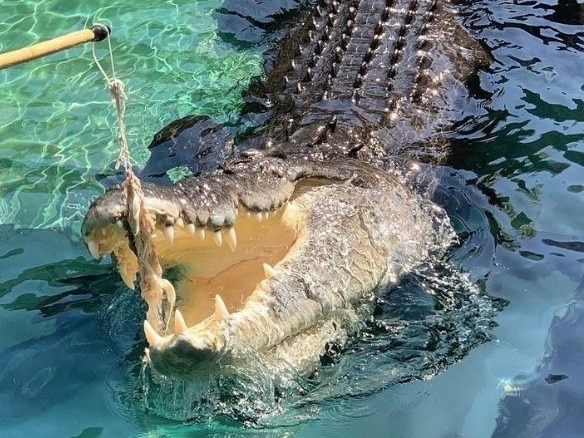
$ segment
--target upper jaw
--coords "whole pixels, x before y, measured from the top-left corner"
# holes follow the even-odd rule
[[[193,233],[206,232],[205,245],[213,246],[210,235],[228,236],[233,230],[237,239],[222,237],[222,257],[210,263],[219,265],[234,247],[246,247],[241,218],[250,215],[256,219],[263,233],[269,234],[264,215],[289,227],[290,240],[285,255],[269,263],[257,262],[263,273],[240,306],[226,305],[219,293],[212,298],[210,314],[196,323],[174,307],[174,303],[166,302],[164,312],[149,312],[143,327],[149,344],[147,359],[162,374],[188,374],[204,363],[250,357],[249,351],[267,353],[284,342],[292,348],[300,342],[304,332],[317,330],[325,320],[348,321],[347,315],[358,302],[371,296],[375,290],[397,279],[405,271],[426,257],[433,246],[450,242],[450,229],[442,214],[429,203],[416,196],[384,172],[360,163],[344,160],[331,166],[312,162],[284,162],[278,159],[267,159],[260,162],[237,164],[225,171],[183,181],[171,187],[143,186],[145,207],[156,225],[154,244],[164,267],[188,258],[186,253],[173,254],[172,249]],[[94,257],[114,252],[124,281],[133,287],[138,266],[127,225],[125,192],[120,186],[109,191],[94,202],[87,214],[82,229],[85,240]],[[344,335],[349,328],[347,324],[333,333],[323,331],[318,337],[322,341],[302,344],[309,362],[316,362],[326,343]],[[142,294],[150,308],[154,307],[147,283],[141,278]],[[191,300],[178,288],[179,302]],[[433,233],[437,222],[443,229],[441,233]],[[318,185],[307,183],[315,179],[321,180]],[[156,282],[168,281],[159,276]]]

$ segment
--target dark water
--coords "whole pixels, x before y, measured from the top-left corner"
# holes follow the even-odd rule
[[[0,233],[0,437],[221,436],[297,436],[454,437],[581,436],[584,429],[583,343],[584,335],[583,236],[584,96],[584,4],[576,2],[484,1],[462,2],[460,19],[490,50],[495,61],[470,84],[472,94],[454,131],[452,152],[437,196],[446,206],[464,241],[449,257],[464,268],[487,295],[468,295],[448,270],[441,272],[451,281],[443,291],[421,273],[387,295],[381,319],[394,324],[406,323],[410,331],[371,330],[372,338],[360,340],[324,373],[330,375],[305,398],[293,398],[255,428],[244,428],[241,422],[219,417],[210,422],[171,421],[161,418],[154,406],[143,401],[152,395],[140,376],[140,358],[144,345],[140,328],[140,305],[116,278],[107,262],[91,261],[77,236],[80,218],[91,197],[100,192],[116,156],[106,95],[87,50],[58,58],[56,65],[37,63],[0,73],[4,106],[0,111],[0,192],[2,203]],[[132,136],[145,144],[163,124],[187,114],[208,114],[224,122],[234,121],[239,103],[238,94],[261,64],[259,54],[279,37],[282,23],[293,18],[297,2],[146,2],[138,7],[110,3],[88,5],[53,2],[2,2],[1,50],[33,42],[41,37],[81,27],[90,16],[108,17],[119,36],[114,40],[119,74],[129,82],[136,104],[128,109]],[[436,311],[436,302],[461,304],[459,311]],[[431,338],[438,323],[448,330]],[[138,146],[137,159],[145,162],[146,152]],[[429,339],[436,340],[434,354],[428,352]],[[423,292],[425,285],[436,294],[431,298]],[[390,345],[385,354],[372,353]]]

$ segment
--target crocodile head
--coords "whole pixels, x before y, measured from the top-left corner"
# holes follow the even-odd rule
[[[329,342],[343,342],[355,323],[357,308],[367,307],[377,290],[397,281],[401,275],[426,258],[431,251],[449,244],[452,236],[448,220],[441,209],[409,190],[392,175],[369,165],[349,159],[340,159],[327,163],[298,159],[253,156],[237,158],[223,170],[184,180],[170,187],[143,184],[144,206],[155,227],[150,237],[162,270],[149,273],[160,285],[169,280],[176,291],[176,300],[167,294],[153,294],[151,281],[140,281],[141,292],[149,307],[144,326],[148,346],[146,358],[156,370],[166,375],[184,375],[219,361],[263,360],[275,363],[283,359],[300,373],[312,370]],[[122,187],[114,187],[93,202],[84,220],[82,234],[93,256],[112,254],[124,282],[133,289],[137,280],[138,262],[128,222],[126,193]]]

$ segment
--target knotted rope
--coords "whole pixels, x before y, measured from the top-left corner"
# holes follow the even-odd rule
[[[115,76],[114,64],[110,39],[108,39],[111,68],[113,79],[109,78],[99,61],[93,48],[93,58],[98,68],[106,81],[107,87],[114,101],[118,120],[118,139],[120,146],[120,153],[116,162],[116,169],[123,165],[125,172],[124,190],[126,195],[127,211],[127,225],[131,248],[133,245],[137,257],[140,277],[140,285],[142,296],[148,304],[147,320],[160,333],[166,333],[175,303],[176,297],[175,289],[169,281],[162,278],[163,271],[156,253],[153,241],[155,230],[155,220],[148,214],[140,180],[133,172],[128,144],[126,136],[125,117],[127,94],[126,96],[124,83]]]

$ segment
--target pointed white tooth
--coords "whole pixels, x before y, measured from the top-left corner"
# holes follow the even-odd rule
[[[108,233],[107,232],[106,228],[102,228],[100,229],[101,231],[102,236],[104,236]]]
[[[117,227],[119,228],[123,228],[123,224],[121,220],[117,220],[116,223]]]
[[[184,220],[180,217],[176,219],[175,224],[175,225],[180,227],[184,227]]]
[[[263,214],[260,212],[256,212],[256,216],[257,220],[262,221],[263,219]]]
[[[197,235],[199,236],[201,240],[205,240],[206,234],[204,228],[199,228],[195,231],[197,231]]]
[[[156,332],[150,323],[146,320],[144,320],[144,324],[143,325],[145,336],[147,341],[150,346],[153,346],[161,342],[163,338]]]
[[[162,289],[166,295],[166,297],[171,307],[174,306],[176,299],[176,292],[173,285],[167,279],[161,278],[158,280],[160,289]]]
[[[272,278],[277,272],[273,267],[266,263],[264,263],[263,266],[265,277],[268,279]]]
[[[129,289],[134,290],[135,290],[135,287],[136,273],[129,272],[127,268],[122,264],[118,265],[118,270],[123,281]]]
[[[221,231],[215,231],[213,234],[213,239],[216,245],[218,246],[222,246],[223,242],[222,233]]]
[[[176,309],[174,319],[174,328],[175,334],[181,334],[185,332],[188,328],[185,321],[183,316],[179,309]]]
[[[226,238],[227,243],[231,251],[235,251],[237,244],[237,238],[235,230],[232,226],[226,232],[225,236]]]
[[[195,233],[195,225],[193,223],[189,223],[188,225],[187,223],[187,231],[192,235],[196,234]]]
[[[215,309],[214,314],[215,318],[217,321],[221,321],[229,317],[229,312],[222,298],[217,294],[215,298]]]
[[[99,253],[99,243],[96,241],[92,239],[88,239],[86,242],[89,251],[91,255],[95,258],[99,258],[100,254]]]
[[[167,240],[170,244],[173,244],[174,242],[175,232],[174,227],[173,225],[169,225],[164,228],[164,234]]]
[[[251,217],[251,213],[250,211],[246,211],[245,214],[247,218],[250,218]]]

